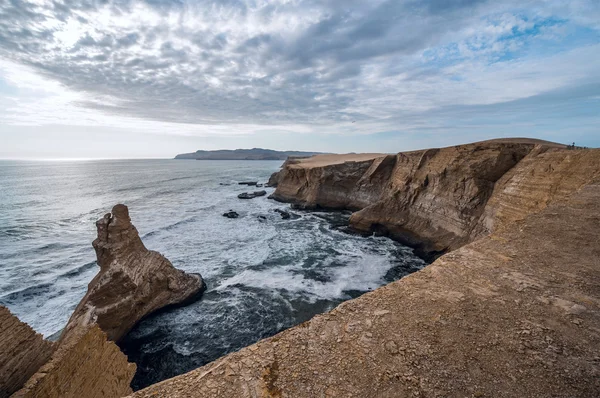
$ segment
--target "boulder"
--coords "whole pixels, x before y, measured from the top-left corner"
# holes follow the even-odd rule
[[[236,212],[232,210],[229,210],[229,211],[223,214],[223,216],[231,219],[235,219],[239,217],[239,214]]]
[[[238,195],[238,198],[243,199],[252,199],[258,197],[264,196],[268,193],[267,192],[263,190],[264,191],[256,191],[252,193],[243,193]]]
[[[97,238],[93,243],[100,271],[88,286],[88,291],[75,310],[63,332],[60,340],[76,329],[96,323],[106,334],[109,340],[118,341],[142,318],[161,308],[184,303],[199,298],[205,289],[205,285],[200,274],[187,274],[173,267],[169,260],[157,252],[149,250],[145,247],[130,219],[127,206],[118,203],[112,210],[96,223],[97,229]]]
[[[281,218],[285,220],[290,219],[296,219],[300,218],[300,216],[296,214],[283,210],[279,209],[274,209],[274,212],[280,214]]]

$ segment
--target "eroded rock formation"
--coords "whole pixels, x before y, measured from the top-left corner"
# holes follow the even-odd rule
[[[432,175],[436,153],[430,153],[428,161],[416,163],[413,181],[421,188],[412,205],[426,205],[418,199],[423,194],[423,181],[429,173],[429,185],[442,184],[450,191],[446,194],[437,189],[442,198],[428,197],[435,203],[452,206],[445,219],[446,231],[438,236],[445,237],[451,226],[479,225],[479,220],[494,232],[441,257],[429,266],[398,281],[340,305],[334,310],[191,372],[149,387],[134,394],[135,398],[163,396],[180,397],[503,397],[597,397],[600,390],[600,260],[600,150],[533,154],[519,169],[513,167],[501,176],[491,175],[486,162],[505,164],[501,148],[492,155],[480,150],[481,159],[465,169],[455,164],[455,170],[472,171],[471,176],[488,176],[486,181],[462,181],[457,177],[455,185],[440,181],[441,175]],[[316,198],[329,197],[329,188],[310,185],[314,182],[304,179],[298,190],[304,200],[313,192]],[[459,196],[467,192],[489,195],[489,209],[482,208],[480,201]],[[451,218],[462,205],[466,210],[479,207],[480,217],[471,209],[462,224]],[[331,171],[322,169],[300,172],[331,176]],[[453,191],[464,202],[453,203],[449,200]],[[350,164],[341,166],[343,170],[353,170],[364,166]],[[415,215],[424,217],[426,210],[415,209]],[[497,181],[490,193],[490,180]],[[441,208],[430,214],[444,214]]]
[[[286,165],[278,176],[279,184],[272,198],[308,208],[318,207],[356,210],[350,220],[350,225],[358,231],[373,231],[390,235],[398,240],[415,247],[419,254],[433,259],[444,253],[488,234],[501,224],[519,219],[533,211],[540,210],[556,198],[560,198],[598,176],[597,157],[589,151],[567,151],[556,145],[525,141],[498,142],[494,141],[437,149],[408,152],[395,155],[373,155],[367,159],[337,161],[335,155],[320,156]]]
[[[59,347],[50,360],[32,377],[28,381],[24,388],[13,395],[14,398],[116,398],[125,396],[132,392],[130,385],[136,370],[136,365],[127,362],[127,358],[113,342],[107,340],[106,334],[100,330],[97,325],[80,326],[62,340]]]
[[[146,249],[130,219],[127,207],[119,203],[112,210],[112,214],[107,214],[96,223],[98,236],[93,243],[100,271],[89,285],[87,293],[74,312],[67,325],[61,339],[75,329],[96,323],[105,332],[110,340],[117,341],[145,316],[166,306],[178,304],[197,298],[203,291],[205,286],[200,274],[187,274],[177,269],[160,253]]]
[[[22,322],[5,307],[0,306],[0,398],[6,398],[16,391],[21,388],[24,384],[42,365],[48,361],[54,350],[54,346],[51,342],[44,340],[42,335],[37,333],[28,325]]]

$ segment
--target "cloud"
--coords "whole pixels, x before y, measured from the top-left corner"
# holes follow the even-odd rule
[[[13,0],[0,3],[0,75],[21,93],[3,93],[7,111],[0,111],[0,123],[9,124],[129,125],[152,130],[174,130],[186,134],[222,134],[227,131],[250,132],[266,128],[285,131],[365,134],[392,130],[411,131],[415,129],[464,124],[464,117],[485,119],[485,112],[499,119],[490,107],[530,98],[534,102],[550,92],[590,85],[597,97],[600,78],[600,4],[594,0],[557,1],[415,0],[378,1],[338,0],[327,1],[205,0],[186,1],[148,0],[65,1]]]

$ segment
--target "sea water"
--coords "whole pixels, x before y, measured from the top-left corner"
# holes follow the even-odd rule
[[[103,161],[0,161],[0,303],[45,336],[51,336],[62,329],[98,269],[91,243],[96,236],[95,222],[119,202],[128,205],[131,218],[147,248],[161,252],[179,269],[202,274],[209,287],[200,301],[150,316],[137,325],[120,344],[129,359],[139,366],[132,386],[137,389],[193,369],[333,308],[340,303],[422,268],[426,264],[413,254],[412,250],[384,237],[365,237],[346,233],[348,212],[299,212],[265,197],[242,201],[236,197],[240,193],[258,189],[237,184],[247,180],[263,182],[282,165],[280,161],[107,160]],[[293,219],[283,219],[274,209],[292,211]],[[238,219],[229,219],[222,215],[231,209],[240,214]]]

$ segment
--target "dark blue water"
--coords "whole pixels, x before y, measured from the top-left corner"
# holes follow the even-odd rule
[[[48,336],[62,329],[98,269],[91,243],[95,236],[94,222],[118,203],[128,204],[132,220],[147,247],[161,252],[177,267],[189,272],[200,272],[209,286],[202,301],[150,317],[139,324],[121,344],[130,359],[139,365],[134,387],[139,388],[192,369],[332,308],[341,302],[415,271],[425,265],[409,249],[383,237],[361,237],[343,232],[348,213],[297,213],[298,219],[284,220],[273,209],[290,209],[265,197],[241,201],[236,195],[249,189],[236,183],[247,180],[264,181],[281,166],[281,161],[217,161],[136,160],[132,161],[0,162],[0,302],[38,331]],[[240,214],[239,219],[227,219],[221,215],[232,208]]]

